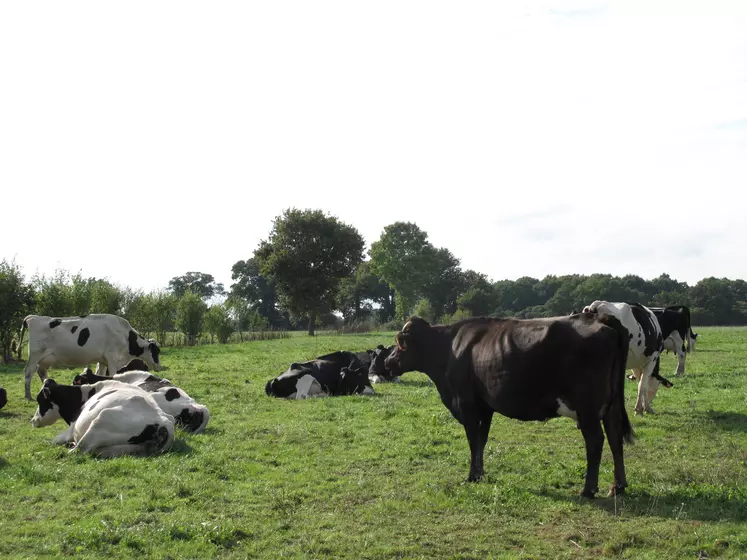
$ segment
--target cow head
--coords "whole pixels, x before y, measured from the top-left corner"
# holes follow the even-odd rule
[[[377,376],[380,378],[388,379],[394,377],[390,371],[389,372],[385,366],[385,361],[394,349],[396,347],[393,345],[387,348],[382,345],[378,345],[376,349],[372,351],[371,363],[369,369],[369,376]]]
[[[343,367],[340,371],[340,393],[346,395],[356,394],[369,395],[375,394],[372,387],[365,367],[361,367],[354,369],[347,367]]]
[[[57,386],[56,382],[51,378],[45,379],[42,387],[36,398],[38,405],[37,409],[31,421],[32,427],[41,427],[51,425],[61,418],[59,405],[55,402],[55,398],[52,393],[53,389]]]
[[[81,374],[77,374],[72,381],[72,385],[78,386],[83,385],[93,384],[97,381],[96,377],[94,373],[90,367],[86,367]]]
[[[400,332],[395,335],[396,344],[384,363],[385,368],[394,376],[399,376],[408,371],[422,370],[425,361],[427,350],[425,343],[431,327],[429,323],[420,317],[412,316],[405,324]]]
[[[129,354],[132,358],[138,358],[142,360],[149,369],[157,372],[163,369],[159,360],[160,349],[155,339],[146,339],[131,329],[128,335]]]

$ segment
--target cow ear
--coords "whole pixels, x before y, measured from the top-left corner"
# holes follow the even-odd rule
[[[57,385],[55,380],[51,378],[48,378],[44,380],[43,386],[46,388],[50,386]]]

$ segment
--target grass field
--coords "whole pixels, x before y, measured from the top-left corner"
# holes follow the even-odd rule
[[[337,349],[360,350],[392,342],[392,334],[323,336],[163,350],[161,361],[171,369],[163,374],[209,408],[212,416],[206,432],[192,437],[179,431],[173,451],[160,457],[101,460],[73,455],[49,442],[66,424],[34,429],[29,422],[36,405],[23,400],[22,365],[0,367],[0,384],[9,392],[9,403],[0,413],[0,558],[42,558],[74,555],[81,558],[480,558],[747,558],[747,328],[702,328],[696,352],[688,356],[686,377],[674,378],[675,357],[663,356],[663,373],[676,384],[671,390],[660,389],[654,404],[657,416],[633,417],[635,383],[626,383],[627,407],[639,441],[625,449],[629,489],[625,498],[579,499],[585,468],[583,439],[572,421],[561,417],[545,423],[523,423],[495,415],[485,457],[486,481],[465,484],[469,463],[468,448],[462,427],[452,418],[423,373],[406,373],[401,384],[376,385],[377,395],[289,401],[266,397],[264,383],[289,365]],[[601,497],[612,480],[610,452],[605,443],[600,476]],[[69,383],[77,370],[51,370],[56,381]],[[41,384],[35,376],[31,392],[37,393]]]

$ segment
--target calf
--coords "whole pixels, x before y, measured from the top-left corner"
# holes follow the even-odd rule
[[[369,380],[367,369],[363,366],[356,368],[348,365],[338,369],[335,363],[317,359],[303,364],[293,363],[287,371],[275,378],[267,382],[265,390],[268,396],[293,399],[302,399],[314,396],[336,396],[357,394],[368,395],[375,394]]]
[[[154,340],[147,340],[137,333],[126,319],[115,315],[105,314],[95,314],[82,317],[53,318],[48,316],[30,315],[24,319],[19,337],[22,342],[24,328],[29,330],[29,358],[25,371],[25,398],[32,401],[30,389],[33,374],[36,370],[41,380],[45,380],[48,368],[55,366],[85,366],[94,362],[100,362],[107,366],[110,371],[115,371],[135,358],[141,358],[153,371],[160,371],[159,353],[160,349]]]
[[[623,493],[627,485],[623,456],[623,440],[632,441],[634,436],[624,405],[625,364],[628,351],[628,333],[616,318],[608,315],[579,314],[568,317],[520,320],[477,317],[463,320],[450,325],[432,325],[418,317],[412,317],[395,337],[396,347],[386,360],[386,368],[399,374],[410,371],[424,372],[434,383],[443,403],[464,427],[471,451],[471,459],[468,481],[478,481],[483,475],[483,456],[494,412],[523,421],[542,421],[561,416],[571,417],[582,432],[586,445],[587,468],[583,496],[594,497],[598,489],[598,476],[604,441],[601,420],[608,439],[614,462],[614,481],[609,495]]]
[[[138,387],[112,380],[103,381],[82,387],[58,385],[53,379],[47,378],[37,397],[38,407],[31,422],[35,428],[51,425],[61,418],[69,424],[69,428],[54,438],[54,444],[73,443],[72,451],[88,452],[103,457],[113,457],[125,455],[150,455],[167,451],[172,447],[174,439],[173,417],[162,410],[151,395]]]
[[[138,387],[145,391],[150,393],[164,412],[174,417],[175,424],[186,431],[196,434],[203,432],[209,420],[209,412],[207,407],[198,403],[193,399],[182,389],[175,387],[169,380],[158,377],[143,371],[130,371],[116,374],[112,377],[105,377],[96,375],[87,367],[82,373],[75,376],[72,383],[76,386],[91,384],[111,379]]]
[[[660,356],[663,349],[663,339],[661,329],[654,313],[639,303],[597,301],[584,308],[583,313],[588,313],[612,316],[616,318],[627,332],[630,341],[626,364],[626,369],[632,369],[638,382],[638,390],[635,408],[635,415],[642,415],[644,411],[651,414],[656,413],[650,404],[655,397],[660,382],[669,388],[673,384],[659,374]]]

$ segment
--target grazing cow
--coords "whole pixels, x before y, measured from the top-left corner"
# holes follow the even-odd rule
[[[124,455],[148,455],[168,451],[174,443],[174,426],[173,417],[167,414],[160,408],[151,394],[137,387],[114,380],[108,380],[81,387],[60,385],[48,377],[37,397],[38,407],[31,422],[35,428],[51,425],[61,418],[69,424],[69,428],[54,438],[54,444],[73,443],[72,451],[88,452],[103,457],[114,457]]]
[[[642,415],[644,411],[651,414],[655,413],[651,405],[661,382],[668,388],[672,386],[671,382],[661,376],[659,372],[660,358],[663,348],[663,339],[661,329],[654,313],[640,303],[610,302],[597,300],[583,309],[583,313],[591,313],[615,316],[627,331],[630,341],[626,367],[633,370],[635,377],[638,381],[638,390],[635,408],[635,415]]]
[[[634,434],[624,406],[625,365],[629,341],[627,332],[615,317],[595,314],[579,314],[574,316],[524,320],[475,317],[448,325],[431,325],[421,318],[412,316],[395,338],[396,347],[386,360],[386,368],[399,374],[410,371],[422,371],[433,381],[445,406],[464,427],[471,451],[471,459],[468,481],[477,481],[483,476],[483,456],[494,412],[521,421],[542,421],[561,416],[573,418],[585,439],[587,462],[586,481],[581,495],[593,498],[598,490],[598,476],[604,441],[601,420],[609,442],[614,462],[614,481],[609,495],[622,494],[627,485],[623,456],[623,440],[633,442]]]
[[[369,378],[372,383],[387,382],[400,382],[400,378],[385,368],[385,360],[391,353],[395,346],[384,347],[383,345],[378,345],[374,351],[373,349],[373,357],[369,369]]]
[[[0,388],[0,409],[2,409],[7,403],[7,393],[5,389],[1,387]]]
[[[342,367],[332,360],[317,359],[301,364],[293,363],[288,370],[277,377],[267,382],[265,391],[268,396],[293,399],[302,399],[314,396],[336,396],[356,394],[368,395],[375,394],[368,378],[368,369],[364,366],[356,366],[354,362]]]
[[[663,347],[664,350],[671,351],[676,354],[678,361],[677,367],[675,375],[680,376],[685,373],[685,367],[686,353],[693,344],[689,337],[691,332],[690,323],[690,313],[688,308],[684,306],[671,306],[669,307],[653,307],[649,308],[657,318],[662,332],[662,336],[664,340]]]
[[[111,371],[115,371],[135,358],[141,358],[151,370],[158,371],[162,369],[159,359],[160,349],[154,340],[147,340],[134,330],[127,320],[119,316],[107,314],[94,314],[82,317],[55,318],[47,316],[30,315],[25,318],[21,330],[20,341],[23,337],[23,330],[27,328],[29,332],[29,358],[25,371],[25,398],[32,401],[30,389],[33,373],[37,370],[40,379],[45,380],[47,369],[53,366],[85,366],[96,361],[106,365]]]
[[[209,412],[207,407],[198,403],[182,389],[174,386],[168,379],[164,379],[144,371],[129,371],[116,374],[112,377],[99,376],[93,373],[89,367],[74,377],[72,384],[77,386],[90,384],[111,379],[136,386],[150,393],[164,412],[174,417],[175,424],[186,431],[196,434],[203,432],[209,420]]]

